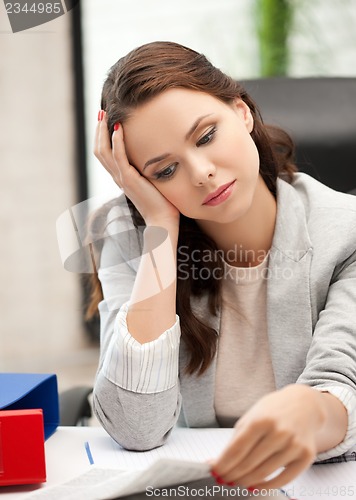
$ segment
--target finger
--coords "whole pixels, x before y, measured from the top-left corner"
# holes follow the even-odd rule
[[[99,118],[98,120],[95,131],[94,142],[94,149],[93,151],[95,156],[97,157],[98,153],[99,138],[100,130],[100,124],[101,122]],[[101,111],[98,112],[101,113]]]
[[[274,468],[268,473],[271,473],[283,464],[295,459],[296,452],[294,448],[290,446],[291,438],[290,434],[286,432],[281,432],[275,431],[268,434],[262,439],[260,441],[244,460],[235,469],[230,471],[223,479],[230,481],[248,477],[251,473],[255,474],[260,467],[266,468],[266,464],[271,463]],[[278,458],[284,456],[285,462],[279,463]],[[275,467],[274,462],[270,462],[274,456],[274,461],[278,461]],[[266,474],[257,480],[263,480],[268,474]],[[246,484],[242,481],[241,479],[241,484]],[[235,474],[235,478],[231,477]]]
[[[296,461],[298,457],[296,451],[292,448],[288,448],[280,451],[269,457],[263,462],[259,464],[256,468],[252,469],[249,473],[243,474],[240,468],[226,478],[223,480],[237,482],[246,486],[254,486],[263,482],[270,476],[276,473],[277,470],[285,466]]]
[[[130,164],[126,153],[123,134],[123,127],[119,125],[118,129],[113,131],[112,140],[112,145],[113,157],[117,167],[118,168],[114,170],[119,173],[119,180],[126,188],[130,189],[130,186],[142,177],[140,173]]]
[[[239,467],[263,438],[267,431],[266,426],[261,422],[254,422],[252,425],[244,426],[239,429],[237,427],[237,433],[230,444],[214,464],[213,469],[218,475],[224,479],[228,477],[229,473]]]
[[[297,460],[288,464],[282,472],[278,475],[267,481],[266,481],[252,485],[257,489],[263,489],[261,488],[272,489],[282,487],[290,482],[294,479],[311,465],[313,461],[305,460]]]
[[[113,154],[107,122],[107,115],[108,114],[104,113],[104,118],[99,122],[98,141],[98,154],[100,160],[111,175],[115,173],[116,168],[115,167],[115,163],[113,159]]]
[[[94,146],[94,154],[110,175],[112,175],[114,163],[113,164],[112,155],[110,142],[111,141],[107,142],[108,134],[106,121],[103,119],[98,121],[95,133]]]

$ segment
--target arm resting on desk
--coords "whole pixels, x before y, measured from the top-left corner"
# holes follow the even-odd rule
[[[117,442],[123,447],[130,450],[143,451],[155,448],[164,444],[178,418],[181,405],[181,397],[179,393],[178,385],[166,391],[153,394],[141,394],[125,390],[115,385],[104,377],[102,373],[99,373],[95,385],[93,404],[95,413],[104,428],[111,436]]]
[[[125,303],[120,309],[119,313],[112,312],[107,315],[107,323],[102,322],[102,328],[106,329],[113,328],[113,335],[103,351],[101,363],[95,383],[94,390],[93,408],[104,429],[124,448],[141,451],[150,449],[163,445],[178,418],[181,405],[181,397],[179,389],[178,370],[178,364],[180,333],[179,320],[177,316],[175,324],[157,339],[149,343],[141,344],[132,337],[127,329],[126,318],[129,303]]]

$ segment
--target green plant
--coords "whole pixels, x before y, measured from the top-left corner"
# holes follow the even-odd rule
[[[259,43],[260,47],[260,57],[261,77],[281,76],[286,75],[288,66],[288,34],[291,23],[292,13],[292,6],[290,0],[256,0]]]

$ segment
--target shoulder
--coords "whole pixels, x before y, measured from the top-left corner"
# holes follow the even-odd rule
[[[356,214],[356,196],[337,191],[327,186],[305,173],[299,172],[295,174],[291,185],[294,189],[301,199],[307,211],[311,212],[320,209],[328,211],[331,213],[335,210],[339,209],[349,213],[351,217]]]
[[[332,189],[304,173],[296,173],[292,182],[287,188],[284,181],[284,190],[288,191],[290,199],[294,197],[303,207],[305,216],[305,221],[312,245],[321,247],[324,246],[325,251],[335,249],[343,252],[345,258],[356,250],[356,196],[336,191]],[[289,199],[285,195],[284,200]]]

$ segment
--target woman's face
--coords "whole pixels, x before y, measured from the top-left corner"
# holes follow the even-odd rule
[[[238,98],[231,104],[227,104],[206,93],[178,88],[165,91],[134,111],[123,127],[126,150],[129,160],[181,213],[190,218],[225,223],[231,222],[244,215],[251,205],[256,188],[259,172],[259,158],[256,146],[250,135],[253,128],[253,118],[247,105]],[[211,195],[216,195],[212,200],[206,201]],[[218,195],[225,188],[223,194]]]

